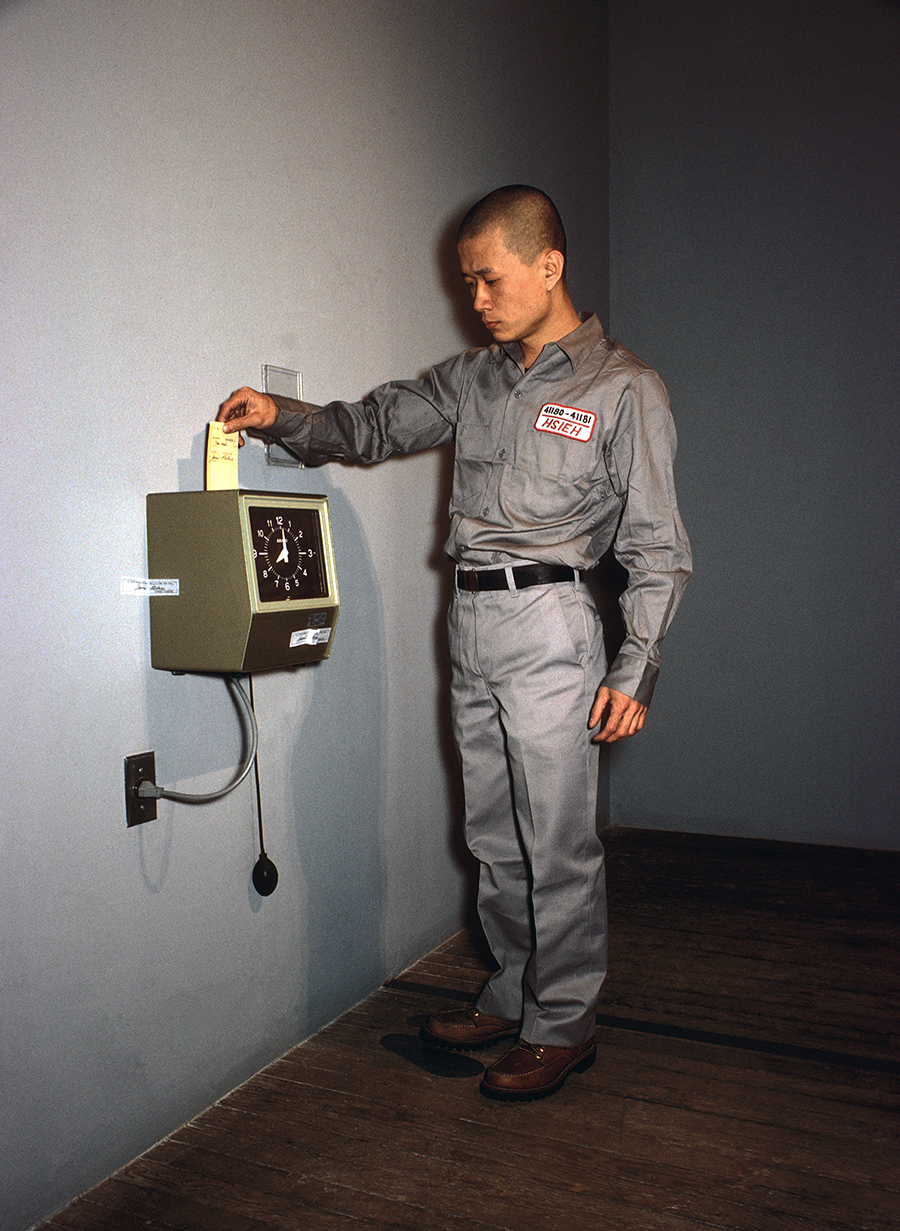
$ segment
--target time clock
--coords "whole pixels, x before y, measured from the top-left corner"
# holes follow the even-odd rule
[[[323,598],[326,594],[320,526],[317,511],[310,509],[251,505],[248,510],[252,551],[259,602],[295,601],[299,599]]]
[[[168,595],[150,597],[151,662],[156,668],[194,672],[244,672],[311,663],[329,656],[340,609],[327,497],[303,494],[222,489],[196,492],[157,493],[147,496],[147,536],[150,577],[178,583]]]

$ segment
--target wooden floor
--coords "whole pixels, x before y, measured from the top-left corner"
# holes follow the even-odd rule
[[[896,1231],[900,1226],[900,855],[612,829],[605,836],[609,864],[611,967],[598,1020],[598,1062],[547,1101],[508,1105],[483,1099],[476,1088],[484,1064],[502,1053],[503,1045],[475,1056],[433,1052],[418,1041],[418,1026],[435,1006],[461,1004],[475,995],[486,969],[469,935],[461,934],[49,1221],[43,1227],[104,1231],[406,1228],[416,1231],[687,1231],[702,1227],[741,1231]]]

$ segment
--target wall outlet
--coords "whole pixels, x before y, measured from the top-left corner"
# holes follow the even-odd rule
[[[157,800],[153,798],[143,798],[138,795],[138,788],[141,782],[148,781],[155,783],[156,776],[155,767],[155,752],[148,752],[125,757],[124,764],[125,798],[127,827],[131,827],[157,818]]]

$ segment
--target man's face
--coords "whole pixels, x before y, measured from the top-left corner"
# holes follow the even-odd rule
[[[458,250],[462,274],[473,296],[473,307],[497,342],[518,342],[543,344],[542,337],[551,313],[551,299],[543,255],[531,266],[507,250],[500,227],[460,242]]]

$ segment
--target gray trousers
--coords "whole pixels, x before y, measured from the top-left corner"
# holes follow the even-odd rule
[[[522,1022],[521,1037],[536,1044],[572,1047],[594,1037],[598,994],[606,972],[606,898],[603,848],[596,831],[598,748],[591,743],[586,721],[605,668],[602,628],[589,591],[582,583],[572,582],[531,587],[518,591],[455,592],[448,619],[453,674],[452,701],[454,728],[464,773],[466,841],[479,863],[478,909],[485,937],[500,968],[490,977],[477,1003],[484,1013]]]

